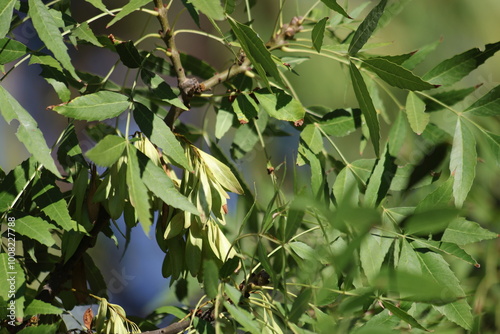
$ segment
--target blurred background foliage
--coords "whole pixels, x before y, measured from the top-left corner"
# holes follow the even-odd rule
[[[415,70],[416,74],[421,74],[443,60],[469,49],[498,41],[500,28],[500,2],[496,0],[471,1],[467,0],[440,1],[430,0],[413,0],[385,27],[375,34],[373,41],[389,44],[371,52],[383,54],[399,54],[417,50],[421,47],[439,40],[439,45],[432,55]],[[98,259],[100,268],[110,268],[103,273],[110,289],[110,301],[122,305],[129,314],[145,315],[156,307],[173,302],[176,298],[160,272],[164,254],[154,242],[137,229],[133,233],[130,247],[122,260],[118,262],[123,252],[123,238],[118,237],[121,246],[117,248],[111,240],[100,238],[98,247],[92,251]],[[500,241],[494,240],[471,245],[466,249],[482,264],[480,269],[448,258],[467,292],[474,297],[474,312],[485,315],[483,321],[491,334],[500,324]],[[350,87],[347,69],[323,58],[312,56],[313,60],[296,66],[299,76],[291,75],[289,77],[304,105],[325,105],[332,109],[348,107],[356,103]],[[37,64],[28,66],[26,61],[2,83],[23,105],[37,121],[49,145],[56,140],[55,136],[66,126],[64,117],[43,108],[58,99],[53,90],[38,74]],[[500,232],[500,177],[496,160],[479,152],[481,160],[477,168],[476,184],[470,194],[465,210],[472,220],[495,232]],[[179,50],[203,59],[217,69],[224,69],[232,60],[231,55],[214,42],[200,35],[181,34],[176,38]],[[145,32],[157,32],[158,25],[155,19],[143,13],[135,13],[109,28],[105,28],[106,20],[99,20],[91,25],[95,33],[104,35],[113,34],[117,39],[134,41]],[[283,189],[290,189],[294,186],[291,182],[296,154],[293,150],[299,141],[298,132],[291,127],[283,128],[294,136],[274,139],[267,146],[267,153],[276,167],[285,161],[288,167],[278,170],[278,176],[287,178]],[[71,52],[75,66],[102,75],[116,62],[118,56],[108,50],[82,46]],[[500,57],[495,56],[458,84],[457,88],[482,85],[464,105],[500,84]],[[256,180],[257,198],[264,206],[273,192],[266,175],[266,152],[257,148],[241,167],[248,180]],[[9,126],[1,119],[0,165],[7,172],[29,156],[14,134],[15,127]],[[258,1],[253,12],[254,27],[264,41],[269,38],[277,18],[280,1]],[[349,161],[359,159],[359,132],[337,140],[339,144]],[[207,119],[208,126],[213,126],[214,111],[202,109],[190,111],[182,116],[183,121],[202,126]],[[284,21],[303,13],[315,2],[303,0],[280,0],[288,3],[283,14]],[[84,1],[72,1],[71,6],[76,20],[81,21],[98,14],[97,10]],[[41,45],[33,31],[24,25],[15,32],[18,39],[34,49]],[[121,67],[112,74],[111,79],[119,84],[131,81],[126,68]],[[176,29],[196,29],[195,25],[186,12],[178,18]],[[229,227],[237,225],[245,213],[241,210],[234,210],[236,204],[230,203],[233,207],[228,218]],[[433,121],[448,128],[455,122],[442,113],[434,116]],[[384,101],[392,121],[399,110],[391,101]],[[338,1],[347,8],[355,8],[366,1]],[[146,50],[159,40],[147,39],[139,46]],[[500,134],[500,123],[497,117],[489,127]],[[415,147],[408,145],[402,155],[410,158]],[[80,142],[84,151],[94,144],[89,140]],[[369,4],[359,16],[364,17],[373,4]],[[202,18],[202,28],[209,30],[211,26]],[[112,8],[118,7],[126,1],[113,1]],[[229,141],[222,140],[221,147],[227,151]],[[366,149],[363,157],[373,157],[371,150]],[[238,18],[244,23],[247,14],[242,12]],[[35,91],[24,87],[37,87]]]

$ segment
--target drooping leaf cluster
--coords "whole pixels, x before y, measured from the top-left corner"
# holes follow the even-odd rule
[[[252,18],[254,1],[173,1],[183,9],[178,13],[160,0],[132,0],[117,10],[98,0],[87,1],[102,13],[83,22],[75,21],[71,3],[4,0],[0,2],[0,66],[4,71],[2,85],[23,61],[39,67],[41,77],[53,88],[59,100],[46,108],[68,119],[55,144],[49,145],[32,115],[5,87],[0,86],[0,112],[7,123],[17,126],[16,136],[32,156],[0,177],[0,208],[3,232],[13,231],[16,244],[15,261],[7,235],[0,256],[0,281],[5,282],[16,271],[15,295],[3,287],[0,292],[2,326],[20,332],[68,331],[59,315],[77,305],[100,303],[95,317],[88,311],[81,327],[101,333],[125,333],[152,330],[168,313],[181,320],[174,325],[178,332],[190,327],[201,333],[232,333],[242,330],[252,333],[389,333],[412,329],[416,332],[456,328],[471,330],[482,322],[473,311],[470,287],[465,288],[452,263],[459,262],[473,270],[480,267],[468,245],[499,237],[474,220],[472,206],[479,159],[493,159],[497,168],[500,161],[500,137],[495,122],[500,112],[500,88],[495,87],[481,96],[472,96],[478,87],[461,88],[453,87],[500,50],[500,41],[475,48],[436,63],[424,74],[416,66],[426,59],[431,61],[435,43],[402,55],[373,55],[367,51],[378,46],[370,38],[408,3],[383,0],[370,7],[350,8],[332,0],[318,2],[314,9],[283,21],[282,15],[268,39],[257,33]],[[168,305],[158,309],[148,317],[131,323],[122,307],[108,302],[102,270],[87,253],[100,235],[116,240],[111,224],[124,227],[127,247],[132,229],[141,227],[165,253],[161,272],[183,302],[197,291],[206,292],[200,300],[188,300],[192,311]],[[290,79],[299,74],[301,64],[320,57],[342,66],[353,96],[350,107],[305,105]],[[68,50],[83,45],[108,52],[133,78],[132,84],[118,84],[109,79],[116,65],[103,77],[79,67]],[[91,23],[100,18],[109,27],[133,14],[157,17],[160,31],[133,41],[95,34]],[[180,34],[200,34],[219,43],[229,56],[226,68],[216,69],[205,60],[177,50],[176,37]],[[16,37],[15,28],[30,21],[44,47],[33,51]],[[290,138],[281,149],[294,158],[295,166],[274,159],[270,143],[278,137]],[[340,145],[348,135],[367,157],[349,160],[353,148]],[[180,14],[200,29],[178,29],[169,22]],[[82,124],[93,146],[85,151],[77,126]],[[205,113],[201,128],[188,121],[192,113]],[[453,119],[453,127],[436,121],[438,113]],[[156,38],[155,47],[142,48],[145,38]],[[11,300],[16,306],[11,319],[6,311]],[[263,151],[264,163],[254,156]]]

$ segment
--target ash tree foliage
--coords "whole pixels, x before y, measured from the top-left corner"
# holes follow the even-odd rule
[[[357,8],[349,1],[320,0],[296,16],[284,14],[300,6],[281,0],[276,24],[263,34],[253,23],[255,1],[192,1],[132,0],[119,9],[110,1],[88,0],[101,14],[79,22],[73,18],[71,1],[0,0],[1,114],[32,156],[10,171],[1,173],[0,204],[3,237],[0,258],[0,333],[160,333],[157,325],[168,316],[176,318],[161,333],[193,332],[206,333],[392,333],[401,332],[494,333],[488,309],[472,309],[478,296],[469,282],[481,266],[471,254],[475,243],[499,236],[479,224],[471,208],[487,194],[476,192],[478,160],[500,162],[500,138],[497,117],[500,113],[500,87],[495,87],[483,95],[475,94],[479,86],[457,88],[456,84],[500,50],[500,41],[464,51],[443,61],[432,61],[437,42],[405,54],[375,55],[370,51],[386,44],[373,42],[372,36],[402,10],[407,1],[368,1]],[[115,239],[113,225],[130,241],[130,230],[141,229],[166,253],[161,271],[184,306],[166,304],[144,319],[127,316],[124,308],[109,301],[102,272],[88,253],[98,237]],[[21,64],[29,61],[59,97],[45,111],[65,116],[67,124],[55,143],[48,143],[22,100],[17,101],[4,85]],[[331,106],[304,105],[291,80],[300,73],[300,64],[324,57],[345,77],[353,97],[348,108],[336,109]],[[227,57],[226,68],[214,68],[207,62],[176,48],[179,35],[197,34],[216,42]],[[105,21],[108,28],[133,13],[153,17],[157,30],[143,32],[137,40],[125,40],[126,36],[94,34],[94,21]],[[101,76],[79,68],[73,60],[78,46],[110,51],[117,62]],[[61,316],[78,305],[97,305],[98,312],[86,311],[78,329],[67,327]],[[31,23],[43,46],[34,51],[16,38],[15,28]],[[283,153],[293,157],[293,164],[274,159],[269,141],[288,136]],[[132,84],[111,82],[110,74],[123,64]],[[85,152],[74,124],[83,124],[93,143]],[[178,20],[190,20],[197,29],[177,29]],[[424,59],[434,64],[426,73],[416,68]],[[204,120],[201,128],[188,121],[191,113]],[[434,121],[442,114],[454,121],[452,126]],[[353,145],[343,148],[338,139],[349,135]],[[353,148],[365,154],[349,161]],[[142,48],[146,39],[155,39],[154,47]],[[255,152],[264,153],[264,163],[255,157]],[[258,172],[243,173],[242,165]],[[318,71],[316,80],[329,80]],[[14,273],[15,283],[5,285]]]

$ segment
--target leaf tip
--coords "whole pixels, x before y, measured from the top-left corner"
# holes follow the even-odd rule
[[[475,266],[473,267],[479,268],[482,266],[478,263],[477,263],[473,265]]]

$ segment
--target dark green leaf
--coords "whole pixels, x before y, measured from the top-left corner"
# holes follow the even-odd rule
[[[247,311],[240,307],[233,305],[226,301],[224,301],[224,305],[232,317],[241,325],[243,329],[253,334],[262,334],[262,332],[258,325],[257,326],[258,322],[254,320],[254,316]]]
[[[152,223],[151,219],[149,198],[146,186],[140,177],[140,169],[135,147],[133,145],[129,145],[127,149],[127,156],[128,160],[126,174],[126,181],[129,194],[130,202],[134,208],[140,223],[146,235],[149,235],[149,231]]]
[[[68,87],[68,83],[67,79],[62,71],[50,66],[45,65],[41,65],[42,71],[40,75],[53,87],[62,102],[68,102],[71,98],[71,92]]]
[[[322,119],[318,122],[318,126],[328,135],[339,137],[345,136],[351,133],[361,126],[361,110],[359,109],[345,110],[347,109],[338,109],[324,115]]]
[[[408,60],[404,61],[401,65],[406,68],[410,70],[414,69],[417,65],[421,63],[432,51],[434,51],[441,41],[439,40],[438,40],[422,47],[413,54]]]
[[[20,141],[24,144],[27,150],[41,163],[56,176],[61,177],[53,159],[49,148],[46,143],[45,139],[36,122],[32,117],[7,90],[0,86],[0,111],[8,124],[15,119],[19,121],[19,126],[16,135]]]
[[[13,14],[13,10],[16,3],[16,0],[0,0],[0,38],[2,38],[6,36],[10,29],[11,19]]]
[[[284,91],[273,87],[271,91],[264,89],[255,90],[255,95],[259,101],[261,106],[270,116],[280,120],[291,121],[298,121],[304,118],[305,113],[305,109],[302,104]]]
[[[438,253],[443,255],[452,256],[461,260],[478,268],[480,267],[479,263],[469,254],[465,250],[461,248],[456,244],[447,242],[432,240],[422,240],[418,239],[420,240],[416,240],[411,244],[416,248],[427,248]]]
[[[406,312],[391,303],[387,301],[384,301],[383,304],[387,309],[397,317],[404,321],[413,327],[426,331],[430,331],[428,330],[418,323],[419,322]]]
[[[300,208],[300,204],[304,199],[299,196],[292,201],[291,206],[287,214],[285,230],[284,241],[287,242],[293,237],[300,226],[301,226],[304,215],[304,209]]]
[[[458,213],[457,209],[447,208],[441,209],[434,209],[423,212],[413,214],[401,223],[406,235],[407,234],[420,235],[425,236],[444,231],[453,219],[457,218]]]
[[[32,19],[33,25],[38,34],[38,35],[47,48],[53,53],[55,57],[62,65],[76,80],[80,80],[71,62],[71,58],[69,57],[67,48],[65,44],[57,23],[46,5],[40,0],[29,0],[29,14]]]
[[[121,156],[128,142],[123,138],[115,135],[109,135],[97,143],[93,148],[86,152],[86,156],[89,158],[99,166],[108,167],[112,166]]]
[[[433,146],[444,143],[449,143],[450,145],[452,141],[452,137],[445,131],[436,125],[432,123],[429,123],[425,130],[422,134],[421,137],[427,142],[433,145]]]
[[[313,45],[317,52],[319,53],[323,44],[324,35],[327,21],[329,17],[324,17],[324,18],[317,22],[313,28],[311,36]]]
[[[108,28],[126,16],[142,7],[151,2],[151,0],[130,0],[114,18],[110,21],[106,27]]]
[[[500,85],[494,88],[487,93],[474,103],[464,110],[464,112],[468,112],[474,115],[481,116],[496,116],[500,115]]]
[[[309,307],[309,301],[311,298],[312,294],[312,290],[310,289],[304,289],[297,297],[294,301],[291,308],[288,318],[290,322],[296,323]]]
[[[181,1],[198,27],[200,27],[199,15],[198,13],[191,2],[188,2],[188,0],[181,0]]]
[[[420,213],[433,209],[443,207],[448,207],[453,199],[453,177],[450,178],[429,194],[421,201],[420,201],[415,210],[416,213]]]
[[[32,157],[31,157],[20,164],[8,173],[2,181],[0,185],[0,212],[5,212],[12,208],[14,201],[17,197],[28,185],[31,181],[31,179],[36,172],[36,160]]]
[[[224,11],[220,3],[220,0],[190,0],[190,4],[191,2],[197,10],[204,14],[208,17],[214,20],[225,20]]]
[[[152,161],[139,151],[138,152],[138,159],[141,172],[141,177],[144,183],[148,188],[152,192],[166,203],[185,212],[189,212],[195,215],[199,214],[198,209],[183,195],[176,189],[174,184],[170,178],[166,174],[163,169],[155,165]]]
[[[280,73],[268,50],[265,46],[263,41],[259,37],[254,30],[249,27],[238,22],[229,17],[228,20],[232,29],[241,45],[246,55],[267,87],[271,88],[268,81],[266,71],[281,85],[284,85],[280,76]]]
[[[350,43],[348,51],[349,55],[353,56],[357,54],[359,50],[363,47],[370,37],[376,28],[378,24],[378,22],[384,11],[384,9],[387,3],[387,0],[381,0],[378,5],[374,7],[363,21],[358,27]]]
[[[327,7],[337,12],[347,18],[351,18],[342,7],[338,4],[336,0],[321,0]]]
[[[100,91],[96,93],[80,96],[70,101],[69,103],[50,107],[55,111],[67,117],[74,118],[80,120],[94,121],[98,120],[99,121],[119,116],[124,111],[128,108],[129,104],[128,97],[119,93],[108,91]]]
[[[134,118],[140,129],[152,142],[160,147],[169,158],[187,170],[192,170],[192,169],[188,162],[183,149],[180,143],[165,122],[148,109],[143,104],[136,103],[134,110]]]
[[[436,99],[445,105],[452,106],[459,102],[463,100],[478,88],[478,86],[471,87],[462,89],[446,91],[430,95],[434,98],[432,99],[424,99],[426,106],[426,112],[431,112],[440,110],[446,107],[435,101]]]
[[[435,88],[436,86],[423,80],[405,68],[386,59],[379,58],[364,59],[362,65],[378,75],[382,79],[389,84],[396,87],[413,91],[425,90]]]
[[[430,119],[430,115],[425,112],[425,103],[414,93],[411,90],[408,94],[406,102],[406,112],[408,119],[410,125],[413,131],[418,135],[422,134],[428,124]]]
[[[357,68],[356,65],[351,62],[350,65],[350,70],[351,78],[355,94],[359,104],[361,110],[365,118],[369,131],[374,150],[377,156],[379,156],[379,148],[380,134],[379,123],[378,119],[377,114],[365,83],[361,74]]]
[[[141,66],[143,60],[137,49],[132,41],[126,41],[115,45],[116,50],[123,64],[129,68],[137,68]]]
[[[450,223],[448,227],[443,234],[442,241],[454,243],[459,245],[463,245],[471,243],[479,242],[479,241],[497,238],[500,236],[497,233],[491,232],[483,228],[478,224],[474,222],[466,220],[465,218],[459,217]]]
[[[86,1],[93,5],[95,8],[99,9],[103,12],[107,13],[111,15],[113,15],[106,7],[102,1],[103,0],[84,0]]]
[[[484,51],[481,51],[477,48],[472,49],[460,54],[454,56],[442,62],[425,74],[422,78],[423,80],[439,85],[450,85],[457,82],[467,75],[482,64],[489,58],[495,54],[500,48],[500,42],[486,45]]]
[[[454,177],[453,194],[455,198],[455,204],[458,208],[462,206],[471,188],[475,178],[477,159],[476,144],[474,135],[468,127],[465,119],[459,116],[457,123],[454,136],[452,149],[450,155],[450,171]]]
[[[209,299],[215,299],[218,293],[219,277],[219,272],[218,268],[216,264],[213,260],[205,260],[203,263],[203,278],[204,288],[207,295]]]
[[[449,145],[446,143],[442,143],[430,148],[428,152],[426,152],[422,159],[416,164],[410,176],[406,189],[410,189],[412,187],[425,177],[432,175],[438,171],[436,170],[447,156],[448,149]]]
[[[375,207],[379,205],[382,200],[386,195],[390,187],[390,185],[396,173],[397,166],[395,163],[395,158],[390,155],[388,149],[386,149],[383,154],[383,155],[378,161],[368,183],[365,195],[364,204],[367,207]]]
[[[184,104],[179,98],[173,91],[169,85],[158,75],[146,70],[141,70],[141,77],[143,81],[151,90],[154,95],[162,100],[166,102],[187,111],[187,108]]]
[[[0,41],[0,65],[6,64],[18,58],[23,56],[29,52],[29,49],[25,45],[18,41],[7,38],[2,38]]]
[[[16,219],[16,232],[29,238],[37,241],[49,247],[55,244],[55,240],[53,239],[50,231],[56,229],[56,227],[49,223],[38,217],[29,216],[25,216],[20,218]]]

